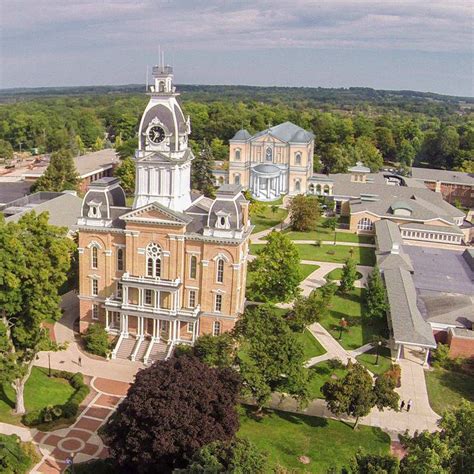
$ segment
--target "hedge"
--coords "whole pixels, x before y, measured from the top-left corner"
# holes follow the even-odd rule
[[[25,414],[22,418],[22,422],[27,426],[33,426],[44,425],[42,429],[49,429],[57,425],[65,422],[70,423],[76,418],[79,410],[79,406],[89,393],[90,389],[84,382],[83,374],[79,372],[74,374],[64,371],[53,371],[52,376],[58,378],[62,378],[68,381],[75,390],[67,402],[61,405],[48,406],[40,410],[34,410]]]

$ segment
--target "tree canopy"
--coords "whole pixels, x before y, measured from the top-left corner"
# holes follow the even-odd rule
[[[196,451],[214,441],[231,441],[239,425],[236,409],[240,388],[240,378],[234,370],[227,368],[221,369],[211,368],[192,355],[183,355],[157,362],[150,367],[139,371],[126,397],[105,427],[105,436],[113,458],[122,469],[141,473],[168,472],[175,468],[183,468]]]
[[[290,225],[292,230],[306,232],[306,231],[315,230],[320,217],[320,211],[318,199],[311,196],[307,196],[300,194],[295,196],[291,199],[289,207]]]
[[[76,190],[79,181],[79,177],[72,157],[72,153],[68,150],[63,149],[63,150],[56,152],[51,155],[50,162],[43,175],[33,184],[32,189],[34,191],[43,191],[60,192],[66,190]]]
[[[388,306],[388,301],[386,295],[385,287],[383,283],[379,268],[376,265],[368,277],[367,284],[366,298],[367,310],[367,315],[372,318],[381,318],[385,317]]]

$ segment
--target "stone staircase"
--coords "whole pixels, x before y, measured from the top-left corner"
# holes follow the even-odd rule
[[[138,361],[142,362],[144,356],[147,351],[148,347],[151,343],[151,339],[147,338],[146,338],[141,341],[136,353],[135,360]]]
[[[123,338],[118,349],[116,353],[116,358],[121,359],[129,359],[133,351],[134,347],[136,343],[136,339],[133,337],[129,337],[127,338]]]
[[[148,364],[150,365],[156,361],[163,360],[165,359],[168,349],[168,344],[163,342],[156,342],[158,343],[153,343],[148,360]]]

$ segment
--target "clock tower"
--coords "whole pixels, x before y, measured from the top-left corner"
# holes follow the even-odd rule
[[[153,202],[157,202],[173,210],[182,212],[190,206],[191,202],[190,182],[191,176],[191,162],[194,157],[188,145],[188,136],[191,130],[189,117],[185,118],[177,99],[178,94],[173,85],[173,70],[171,66],[160,65],[153,67],[154,82],[148,93],[150,100],[144,112],[139,126],[138,147],[135,154],[136,170],[135,199],[132,207],[136,209]]]

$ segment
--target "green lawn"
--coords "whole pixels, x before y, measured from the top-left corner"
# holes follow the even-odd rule
[[[250,411],[246,411],[241,417],[241,424],[238,435],[251,441],[268,454],[269,471],[278,467],[285,468],[285,472],[312,473],[326,473],[329,468],[336,468],[339,473],[343,467],[348,465],[350,460],[359,449],[375,454],[385,454],[389,453],[390,437],[378,428],[361,426],[355,433],[350,425],[334,420],[276,411],[269,411],[262,419],[255,419]],[[304,465],[299,460],[299,456],[307,456],[310,460],[309,464]]]
[[[312,398],[324,398],[321,392],[321,388],[327,381],[333,377],[341,378],[345,376],[346,370],[342,363],[339,363],[339,361],[332,361],[330,360],[321,362],[311,367],[310,369],[312,376],[310,384],[310,393]]]
[[[337,268],[325,275],[325,279],[329,281],[340,280],[341,280],[342,276],[342,268]],[[358,280],[362,278],[362,274],[359,272],[357,272],[357,280]]]
[[[391,351],[386,347],[381,347],[379,351],[378,365],[375,364],[377,358],[376,353],[376,348],[372,349],[356,357],[357,360],[369,370],[373,373],[377,375],[382,374],[386,372],[390,369],[392,364],[391,355]]]
[[[269,204],[265,203],[262,207],[262,210],[255,215],[251,215],[251,223],[255,226],[252,233],[256,233],[261,231],[272,227],[277,225],[285,219],[288,214],[287,210],[279,208],[274,213],[271,206],[278,205],[278,202]]]
[[[371,266],[375,265],[375,253],[373,248],[355,247],[336,245],[322,245],[319,247],[312,244],[298,244],[296,246],[302,260],[308,260],[328,262],[343,263],[350,257],[350,249],[353,249],[353,257],[356,263],[362,265]],[[250,253],[255,254],[257,250],[266,244],[250,244]]]
[[[303,333],[298,333],[297,335],[303,345],[305,360],[311,359],[311,358],[319,356],[327,352],[326,351],[315,337],[311,333],[308,329],[305,329]]]
[[[292,240],[310,240],[334,241],[334,232],[330,230],[327,232],[328,229],[323,228],[320,230],[305,232],[300,232],[288,230],[283,232]],[[346,232],[336,232],[336,242],[346,242],[370,244],[374,244],[374,239],[372,236],[355,234]]]
[[[365,311],[365,305],[364,301],[365,293],[365,289],[356,288],[347,295],[342,295],[336,294],[333,300],[333,303],[328,315],[319,322],[341,343],[345,349],[352,350],[372,341],[373,335],[381,335],[386,337],[388,332],[385,319],[372,320],[362,316]],[[340,331],[340,321],[343,316],[348,323],[348,325],[342,334],[342,339],[339,341]]]
[[[47,369],[34,367],[25,387],[25,404],[27,411],[40,409],[49,405],[64,404],[70,397],[74,391],[68,381],[58,378],[49,378]],[[4,384],[0,389],[0,421],[15,424],[20,424],[20,417],[14,415],[12,411],[14,408],[14,391],[8,384]]]
[[[425,376],[430,404],[433,410],[440,415],[446,410],[459,406],[463,399],[467,400],[474,403],[474,379],[473,375],[441,368],[434,368],[429,371],[425,371]]]

